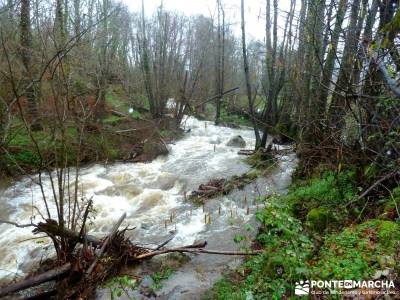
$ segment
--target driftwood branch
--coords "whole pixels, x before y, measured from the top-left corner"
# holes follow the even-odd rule
[[[126,213],[124,213],[113,227],[111,231],[109,236],[106,239],[102,245],[102,246],[97,256],[91,265],[88,269],[85,276],[88,277],[91,273],[101,257],[105,250],[108,245],[115,235],[118,229],[123,221],[126,217]]]
[[[0,224],[4,223],[5,224],[9,224],[15,226],[19,228],[34,227],[38,226],[34,224],[33,223],[29,224],[19,224],[15,222],[4,220],[0,220]]]
[[[89,243],[96,247],[102,244],[102,240],[91,235],[85,235],[83,234],[81,235],[78,233],[66,228],[62,228],[55,222],[47,222],[45,223],[39,223],[34,230],[34,234],[41,233],[41,232],[49,234],[53,236],[61,236],[71,240],[74,240],[82,244],[85,240]]]
[[[124,113],[114,110],[111,110],[111,114],[115,116],[122,117],[128,117],[128,115]]]
[[[351,204],[360,200],[366,196],[376,187],[383,182],[395,176],[400,175],[400,171],[398,170],[396,170],[382,177],[374,183],[368,188],[360,195],[358,197],[351,201],[346,204],[346,207]]]
[[[221,98],[225,95],[237,90],[239,90],[239,87],[235,87],[230,89],[226,91],[225,91],[221,94],[216,95],[202,102],[197,104],[198,105],[194,105],[194,107],[199,107],[205,104],[206,103],[210,102],[216,99]]]
[[[8,294],[20,291],[50,281],[62,276],[69,272],[72,264],[68,263],[56,268],[48,271],[39,275],[35,276],[14,284],[9,285],[0,289],[0,298]]]
[[[367,195],[377,186],[384,181],[399,174],[400,174],[400,171],[396,170],[396,171],[390,173],[384,176],[378,180],[362,193],[358,198],[358,200],[365,197]]]
[[[238,155],[242,155],[249,156],[253,155],[256,151],[251,149],[242,149],[238,151]]]
[[[167,244],[176,236],[176,232],[174,233],[163,242],[157,246],[154,250],[158,250],[162,248]]]
[[[138,260],[147,259],[155,256],[174,252],[185,253],[199,254],[202,253],[206,254],[229,255],[236,255],[241,256],[252,255],[256,255],[263,252],[261,251],[263,250],[258,250],[250,252],[228,251],[208,250],[203,248],[206,246],[207,242],[202,242],[200,243],[192,245],[162,250],[155,251],[143,254],[140,255],[135,258]]]

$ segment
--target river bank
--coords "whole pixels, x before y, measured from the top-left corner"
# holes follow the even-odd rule
[[[326,299],[399,299],[400,293],[399,261],[400,229],[399,223],[400,215],[397,208],[400,202],[400,191],[398,187],[393,188],[392,198],[380,198],[375,194],[371,199],[373,205],[367,207],[358,195],[357,180],[357,173],[355,169],[348,168],[339,172],[335,172],[326,170],[307,179],[297,179],[291,186],[287,195],[276,195],[262,199],[266,207],[257,214],[260,230],[255,239],[255,243],[259,249],[263,249],[263,254],[251,258],[232,272],[226,273],[223,279],[218,281],[206,298],[215,299],[297,299],[299,290],[304,288],[298,283],[316,281],[329,282],[333,280],[387,282],[387,287],[376,286],[339,288],[331,286],[330,288],[305,286],[303,295],[312,299],[320,299],[321,295]]]
[[[166,144],[170,143],[182,136],[182,130],[176,127],[173,119],[167,118],[156,120],[148,120],[144,118],[134,118],[128,115],[117,117],[110,114],[103,122],[86,128],[81,135],[81,143],[79,147],[78,129],[72,126],[68,130],[66,136],[68,165],[75,167],[77,160],[81,166],[97,163],[103,163],[107,164],[120,161],[129,162],[147,162],[153,160],[159,155],[166,154],[168,150]],[[26,130],[22,126],[15,132],[6,149],[6,153],[1,153],[0,170],[0,177],[4,181],[19,177],[23,175],[35,173],[39,169],[53,169],[56,163],[53,159],[55,147],[62,147],[53,142],[51,132],[44,130],[33,133],[34,142]]]

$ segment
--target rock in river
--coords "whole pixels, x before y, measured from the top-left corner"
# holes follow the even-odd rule
[[[226,145],[231,147],[235,147],[242,148],[246,147],[246,143],[244,139],[239,135],[235,136],[233,136],[227,143]]]

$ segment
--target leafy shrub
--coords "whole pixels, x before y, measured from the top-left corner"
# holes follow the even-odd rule
[[[326,228],[329,220],[329,212],[327,209],[323,208],[312,208],[308,213],[306,218],[307,222],[306,223],[309,229],[313,230],[311,231],[322,232]]]
[[[394,259],[390,257],[399,246],[400,238],[400,226],[393,222],[374,219],[366,222],[359,225],[347,228],[339,234],[332,234],[326,237],[323,247],[322,247],[316,263],[312,268],[313,278],[324,279],[351,279],[355,280],[370,279],[377,270],[389,267],[393,267]]]
[[[162,281],[167,280],[173,274],[174,270],[168,267],[164,267],[158,272],[154,273],[151,277],[153,279],[154,283],[152,287],[155,290],[157,290],[161,288],[162,286]]]
[[[335,225],[340,224],[347,216],[345,205],[355,196],[357,191],[356,186],[355,173],[352,169],[338,173],[331,172],[325,172],[321,178],[314,178],[294,187],[287,196],[286,200],[290,205],[295,215],[303,219],[305,219],[308,213],[313,209],[321,209],[318,211],[322,212],[329,217],[329,225]],[[315,216],[316,210],[311,214]]]
[[[39,158],[37,154],[31,151],[27,150],[23,150],[23,151],[16,153],[13,154],[13,156],[14,160],[21,164],[25,166],[35,166],[39,165]]]
[[[128,296],[128,290],[132,290],[136,288],[137,284],[136,280],[125,275],[126,276],[121,276],[112,278],[106,285],[106,287],[110,289],[111,295],[111,300],[116,299],[121,297],[125,292]]]

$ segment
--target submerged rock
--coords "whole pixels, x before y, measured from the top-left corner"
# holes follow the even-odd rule
[[[235,136],[233,136],[227,143],[226,145],[232,147],[237,147],[242,148],[246,147],[246,143],[244,139],[239,135]]]
[[[141,222],[140,228],[144,230],[149,230],[150,228],[153,224],[149,222],[143,222],[142,224]]]

